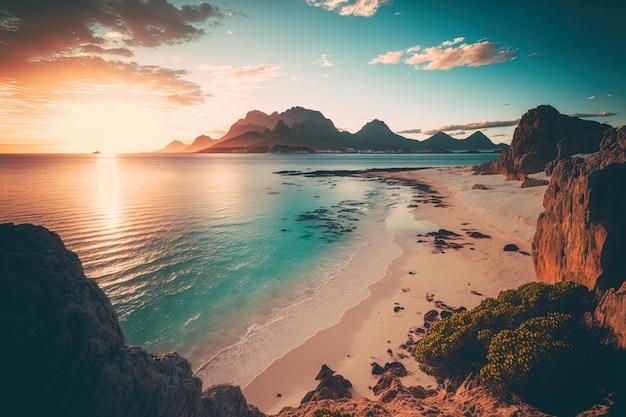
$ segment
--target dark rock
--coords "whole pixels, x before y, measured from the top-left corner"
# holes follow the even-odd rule
[[[441,319],[444,319],[451,316],[453,313],[449,311],[442,311],[440,314]]]
[[[398,377],[403,377],[408,375],[407,371],[403,364],[399,362],[395,361],[397,362],[386,363],[384,367],[384,371],[392,374]]]
[[[544,186],[549,184],[549,180],[542,179],[538,179],[527,177],[525,177],[521,185],[521,188],[527,188],[540,186]]]
[[[474,190],[488,190],[488,186],[487,188],[484,184],[477,183],[473,185],[471,189]]]
[[[465,233],[470,237],[476,239],[487,239],[492,237],[489,235],[487,235],[477,231],[469,231]]]
[[[241,390],[238,386],[226,385],[215,385],[204,391],[202,399],[206,415],[210,417],[263,417],[264,415],[255,407],[248,406]]]
[[[513,244],[508,244],[504,246],[503,251],[512,252],[517,252],[519,251],[519,247],[517,245]]]
[[[543,171],[549,162],[556,159],[564,159],[579,153],[590,153],[598,150],[602,135],[610,126],[560,114],[557,110],[550,106],[542,105],[524,114],[515,130],[510,148],[504,150],[495,161],[488,162],[474,168],[474,173],[493,172],[505,175],[509,179],[522,180],[526,175]]]
[[[427,389],[421,386],[412,386],[407,388],[408,391],[416,398],[420,399],[424,399],[431,396],[437,395],[438,393],[436,390],[432,389]]]
[[[436,231],[436,235],[440,237],[456,237],[460,236],[460,235],[454,232],[444,229],[439,229],[437,233]]]
[[[6,381],[0,395],[3,414],[27,416],[81,416],[85,415],[108,416],[208,416],[207,407],[213,407],[210,415],[248,417],[262,414],[249,409],[238,387],[217,388],[202,398],[201,381],[193,376],[190,363],[175,353],[159,355],[151,354],[139,347],[126,345],[116,313],[107,297],[94,281],[87,279],[77,256],[65,248],[60,238],[42,227],[26,225],[1,224],[0,229],[0,275],[2,283],[0,294],[0,326],[3,338],[0,344],[0,354],[6,359],[2,371]],[[237,400],[228,406],[228,413],[219,414],[216,397],[225,397]]]
[[[424,318],[425,322],[432,322],[436,320],[439,315],[439,312],[436,310],[431,310],[424,314]]]
[[[309,403],[309,402],[329,399],[334,400],[342,398],[352,398],[352,394],[349,390],[353,385],[341,375],[335,375],[334,371],[324,364],[315,379],[320,381],[316,389],[307,393],[300,403],[302,404]]]
[[[372,369],[371,371],[372,375],[380,375],[384,374],[385,370],[382,366],[375,362],[372,362],[371,365]]]

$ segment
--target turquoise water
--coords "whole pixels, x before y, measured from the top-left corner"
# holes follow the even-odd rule
[[[367,286],[381,278],[389,262],[400,254],[383,222],[392,210],[405,209],[411,190],[364,178],[317,178],[277,175],[275,171],[473,165],[496,157],[492,154],[410,155],[115,155],[0,155],[0,222],[40,224],[59,234],[68,248],[78,254],[88,277],[95,280],[113,301],[128,343],[140,345],[153,352],[176,351],[191,360],[193,367],[206,384],[228,382],[244,386],[273,361],[320,330],[337,322],[343,311],[367,296]]]

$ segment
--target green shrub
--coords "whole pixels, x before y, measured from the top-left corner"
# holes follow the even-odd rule
[[[624,356],[606,343],[609,339],[606,331],[587,324],[588,312],[595,308],[594,296],[584,286],[569,282],[552,285],[535,282],[523,285],[516,290],[503,291],[497,298],[487,298],[472,310],[455,314],[432,325],[416,348],[415,355],[422,370],[442,380],[461,380],[471,373],[477,374],[488,384],[505,388],[520,395],[531,403],[549,412],[571,414],[601,399],[598,387],[610,388],[616,381],[624,362]]]
[[[487,362],[487,354],[492,338],[501,331],[515,329],[523,322],[533,317],[544,316],[550,312],[567,312],[579,318],[593,305],[593,296],[584,286],[569,282],[564,282],[553,285],[535,282],[522,285],[516,290],[503,291],[497,298],[486,298],[474,310],[457,313],[446,319],[434,323],[426,333],[415,351],[415,356],[423,371],[440,379],[453,379],[457,377],[463,378],[470,373],[478,373]]]

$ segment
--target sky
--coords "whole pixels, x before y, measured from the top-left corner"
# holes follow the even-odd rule
[[[480,129],[496,143],[510,143],[517,121],[528,110],[547,103],[563,113],[617,126],[626,124],[626,36],[616,2],[528,0],[495,3],[490,1],[350,0],[237,0],[204,2],[191,0],[0,0],[0,153],[80,153],[85,152],[130,153],[156,150],[177,139],[190,144],[197,135],[207,135],[218,140],[232,124],[254,109],[269,113],[299,106],[322,112],[339,129],[355,132],[372,119],[382,120],[395,132],[412,139],[425,139],[440,130],[461,139]]]

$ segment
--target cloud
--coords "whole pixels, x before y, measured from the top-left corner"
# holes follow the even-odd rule
[[[324,8],[330,11],[336,11],[343,16],[353,16],[370,17],[377,13],[378,8],[389,3],[389,0],[306,0],[306,3],[311,6]]]
[[[604,111],[606,112],[590,113],[575,113],[568,115],[571,117],[587,118],[604,117],[608,117],[615,116],[618,114],[614,112],[608,112]]]
[[[405,51],[390,51],[373,59],[368,64],[397,64],[401,63]]]
[[[314,62],[316,64],[320,64],[322,68],[323,67],[333,67],[337,65],[339,63],[331,61],[330,58],[333,56],[324,54],[322,55],[321,55],[320,59]]]
[[[118,47],[155,47],[170,44],[184,43],[198,38],[206,34],[202,24],[217,25],[225,17],[225,10],[206,3],[195,5],[184,5],[179,8],[165,0],[112,0],[104,2],[99,0],[56,0],[52,2],[42,2],[38,0],[21,0],[5,5],[0,13],[0,53],[3,57],[4,66],[17,61],[54,59],[60,56],[69,56],[79,54],[85,45],[96,45],[103,48]]]
[[[418,45],[401,51],[390,51],[371,60],[368,64],[393,64],[404,63],[410,65],[419,70],[448,70],[457,67],[463,66],[476,67],[514,60],[517,50],[501,48],[495,43],[485,40],[474,43],[463,43],[466,38],[458,37],[453,40],[448,40],[437,46],[424,48]]]
[[[403,130],[396,133],[400,134],[421,134],[422,132],[422,130],[420,129],[406,129],[408,130]]]
[[[186,80],[187,72],[152,66],[145,66],[119,59],[132,57],[134,48],[151,47],[188,42],[206,34],[203,25],[215,26],[224,18],[226,11],[206,3],[178,7],[165,0],[56,0],[52,2],[42,2],[38,0],[13,1],[0,10],[0,86],[10,86],[12,92],[17,87],[22,91],[31,91],[35,97],[64,97],[89,89],[89,85],[96,83],[116,85],[127,83],[135,88],[142,87],[148,94],[159,96],[167,102],[184,105],[195,104],[204,100],[198,86]],[[42,88],[54,91],[36,91]],[[12,96],[14,100],[21,95]]]
[[[507,121],[487,121],[471,123],[459,125],[446,125],[441,127],[437,129],[427,130],[422,131],[422,134],[426,135],[430,135],[434,134],[438,132],[470,130],[477,130],[491,128],[502,127],[515,126],[519,123],[520,119],[514,119]]]

